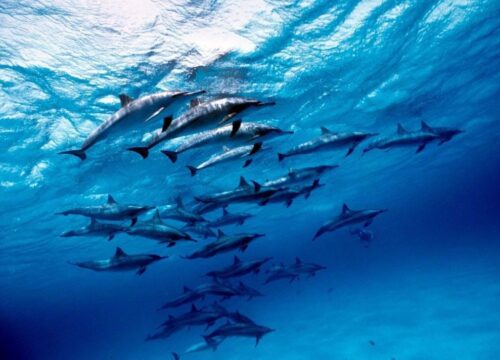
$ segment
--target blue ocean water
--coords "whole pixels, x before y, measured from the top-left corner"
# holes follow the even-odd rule
[[[272,255],[274,263],[292,263],[296,257],[328,267],[314,277],[263,285],[265,274],[245,276],[245,282],[264,293],[263,298],[226,300],[223,305],[277,331],[266,335],[256,348],[254,339],[229,338],[216,351],[185,355],[193,359],[500,359],[500,220],[500,117],[500,5],[498,1],[462,0],[419,1],[399,0],[324,1],[106,0],[95,2],[68,0],[38,1],[0,1],[0,185],[0,357],[4,359],[166,359],[202,340],[203,326],[184,330],[164,340],[144,341],[170,313],[179,314],[189,307],[160,312],[156,309],[183,289],[208,281],[202,274],[232,263],[233,252],[206,260],[186,260],[181,258],[202,244],[182,244],[169,248],[144,239],[120,234],[112,242],[100,237],[61,238],[61,232],[87,225],[86,218],[58,216],[54,213],[78,206],[103,204],[109,193],[120,202],[167,206],[179,195],[190,205],[195,195],[235,188],[241,175],[260,182],[287,174],[290,168],[337,163],[341,167],[320,177],[325,186],[287,208],[280,204],[230,206],[229,211],[246,211],[256,215],[242,226],[225,227],[227,234],[244,231],[267,234],[238,256],[246,260]],[[91,147],[84,162],[56,153],[81,145],[87,134],[119,108],[118,93],[138,97],[166,89],[207,90],[206,99],[232,95],[276,101],[276,106],[246,113],[243,118],[295,131],[293,135],[269,140],[270,150],[247,168],[231,162],[190,177],[185,165],[198,163],[220,148],[211,146],[186,153],[173,165],[155,147],[147,161],[123,149],[160,125],[157,120]],[[466,131],[442,146],[430,145],[417,155],[414,148],[362,153],[362,145],[348,158],[339,150],[294,157],[278,162],[275,154],[319,135],[320,125],[335,131],[365,131],[394,135],[397,122],[411,130],[419,129],[422,119],[432,126],[452,126]],[[318,227],[339,213],[344,202],[354,209],[388,208],[369,228],[375,236],[367,248],[345,228],[311,241]],[[171,258],[153,265],[140,277],[131,272],[98,273],[71,266],[68,262],[111,257],[117,245],[130,253],[157,253]],[[184,102],[173,109],[175,116],[187,110]],[[206,215],[212,220],[220,210]]]

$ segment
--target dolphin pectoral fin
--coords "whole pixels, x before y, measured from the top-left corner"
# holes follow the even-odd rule
[[[170,126],[172,122],[173,118],[172,116],[167,116],[166,118],[165,116],[162,126],[162,133],[166,131]]]
[[[262,336],[257,336],[256,338],[256,342],[255,347],[257,347],[260,341],[261,337]]]
[[[293,199],[290,199],[286,201],[285,206],[287,208],[289,208],[292,204],[293,203]]]
[[[75,149],[77,150],[70,150],[57,153],[60,154],[67,154],[75,156],[79,158],[83,161],[84,160],[86,159],[86,155],[85,151],[80,149]]]
[[[147,147],[131,147],[133,148],[129,148],[126,150],[138,153],[143,159],[146,159],[148,157],[149,153],[149,148]]]
[[[347,157],[353,153],[355,149],[356,145],[353,145],[353,146],[349,148],[345,156],[346,157]]]
[[[419,153],[425,149],[426,145],[426,143],[422,143],[418,148],[416,151],[416,153]]]
[[[166,107],[161,107],[150,116],[144,121],[147,122],[148,122],[160,114],[165,108]]]
[[[279,159],[277,160],[281,162],[285,157],[285,155],[281,153],[279,153],[277,154],[278,158]]]
[[[240,220],[238,223],[238,225],[243,225],[245,221],[246,220]]]
[[[107,240],[110,241],[115,237],[115,234],[111,234],[109,235]]]
[[[167,247],[172,247],[176,245],[176,243],[172,241],[168,243]]]
[[[161,152],[169,158],[172,163],[175,163],[177,160],[177,152],[173,151],[163,150]]]
[[[137,271],[137,275],[139,275],[139,276],[143,274],[146,270],[147,268],[144,266],[138,269],[140,270]]]
[[[249,166],[253,161],[253,159],[248,159],[244,162],[243,167],[244,168],[245,168]]]
[[[248,245],[244,245],[240,248],[241,252],[245,252],[245,251],[248,247]]]
[[[367,227],[372,224],[373,220],[372,218],[370,221],[369,219],[366,223],[365,221],[364,227]]]
[[[175,352],[172,352],[172,356],[173,360],[180,360],[180,356]]]
[[[230,136],[232,138],[236,135],[241,126],[242,120],[240,119],[236,120],[232,123],[232,130]]]
[[[196,167],[192,166],[187,166],[187,167],[191,174],[191,176],[195,176],[197,172],[198,169]]]
[[[136,224],[138,219],[136,218],[138,217],[135,217],[131,219],[131,222],[130,227],[132,227]]]

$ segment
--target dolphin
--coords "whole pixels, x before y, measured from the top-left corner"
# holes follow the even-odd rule
[[[287,134],[292,134],[292,131],[285,131],[278,128],[259,123],[247,122],[242,123],[242,120],[235,120],[232,124],[213,129],[206,130],[189,137],[184,141],[174,150],[162,150],[162,153],[166,155],[174,164],[177,161],[178,155],[186,151],[203,146],[225,142],[229,140],[233,141],[254,141],[263,138],[269,139],[269,138]]]
[[[185,350],[184,355],[192,353],[204,351],[209,350],[216,351],[218,347],[222,342],[225,339],[221,337],[220,338],[214,337],[212,338],[206,339],[203,341],[199,343],[197,343],[191,346],[187,349]],[[174,360],[178,360],[180,359],[180,355],[176,354],[178,353],[172,352],[172,356]]]
[[[134,147],[127,149],[141,155],[144,159],[148,157],[150,149],[164,141],[178,136],[184,131],[189,128],[193,129],[207,124],[211,122],[216,121],[223,117],[222,123],[229,120],[246,109],[253,107],[258,107],[274,105],[274,102],[263,102],[258,100],[234,97],[229,97],[221,99],[215,100],[202,103],[192,102],[193,106],[186,112],[169,124],[165,124],[162,128],[153,132],[150,139],[145,146]]]
[[[264,284],[267,284],[274,281],[285,279],[290,279],[290,283],[299,278],[300,273],[298,272],[294,269],[285,267],[283,264],[279,264],[281,265],[274,266],[266,272],[270,274],[266,279]]]
[[[214,154],[208,159],[202,163],[197,166],[187,166],[192,176],[195,176],[199,170],[205,169],[212,166],[237,159],[241,159],[246,157],[250,157],[262,149],[262,142],[258,142],[252,145],[248,145],[240,146],[235,148],[231,148],[224,146],[222,152]],[[253,159],[250,158],[245,160],[243,167],[246,167],[252,163]]]
[[[370,144],[363,150],[363,154],[371,150],[376,149],[386,149],[388,150],[397,147],[410,147],[417,146],[416,154],[425,149],[426,145],[429,143],[440,139],[439,135],[432,132],[424,131],[417,131],[411,132],[407,130],[399,123],[397,125],[397,134],[391,137],[378,140]]]
[[[223,207],[233,203],[245,203],[258,201],[269,197],[282,189],[278,187],[268,186],[264,186],[252,180],[253,186],[248,183],[244,177],[240,177],[240,181],[238,186],[234,189],[213,194],[194,197],[197,201],[204,204],[195,208],[195,212],[202,213],[208,210],[213,210],[219,207]]]
[[[216,227],[216,228],[220,227],[234,224],[243,225],[245,221],[254,215],[247,213],[229,213],[226,208],[223,208],[222,216],[208,223],[207,226],[212,227]]]
[[[278,153],[278,160],[281,161],[287,157],[303,154],[307,154],[323,150],[328,150],[338,148],[348,147],[348,150],[345,156],[349,156],[355,149],[359,143],[368,138],[378,134],[366,133],[362,132],[340,133],[333,132],[325,127],[321,127],[321,136],[316,139],[305,142],[293,148],[285,153]]]
[[[189,234],[166,224],[161,220],[158,209],[150,220],[138,222],[134,227],[131,227],[126,230],[127,234],[134,236],[140,236],[152,239],[160,242],[161,243],[168,243],[169,248],[173,246],[180,240],[196,242]]]
[[[108,223],[103,223],[99,222],[94,218],[90,218],[90,224],[81,228],[76,230],[72,230],[64,232],[59,236],[63,237],[86,236],[104,236],[111,240],[114,238],[115,234],[121,232],[125,232],[127,228],[123,226],[118,224]]]
[[[362,228],[355,228],[357,229],[352,229],[350,230],[350,234],[354,236],[357,236],[361,242],[365,243],[365,247],[368,247],[370,242],[373,238],[373,233]]]
[[[449,141],[457,135],[464,132],[464,131],[459,129],[448,127],[432,127],[428,125],[425,121],[421,121],[421,131],[424,132],[428,132],[437,135],[440,141],[439,141],[438,145],[441,145]]]
[[[206,239],[210,237],[215,237],[217,236],[215,232],[209,227],[205,225],[201,224],[196,224],[192,225],[188,225],[184,226],[181,230],[188,233],[194,233],[198,235],[202,236]]]
[[[237,290],[239,296],[246,296],[248,301],[256,297],[260,297],[264,295],[261,292],[256,289],[252,288],[240,281]]]
[[[177,197],[175,200],[176,202],[176,206],[168,210],[162,212],[161,217],[178,221],[184,222],[188,224],[192,224],[201,223],[207,222],[207,220],[200,215],[194,212],[189,210],[185,207],[181,198]]]
[[[165,321],[160,325],[167,328],[175,328],[180,329],[187,326],[206,325],[208,329],[211,326],[219,319],[224,316],[220,311],[215,310],[212,308],[206,308],[198,309],[193,303],[191,306],[191,310],[176,317],[171,316]]]
[[[195,92],[169,91],[164,91],[145,96],[135,100],[124,94],[120,95],[121,108],[109,118],[89,134],[80,149],[64,151],[58,154],[68,154],[76,156],[82,160],[86,160],[86,151],[91,147],[111,134],[112,130],[116,130],[118,124],[121,124],[118,128],[122,128],[129,126],[142,120],[148,121],[157,116],[170,105],[175,101],[186,97],[201,94],[205,92],[204,90]],[[171,117],[167,118],[171,122]]]
[[[154,208],[154,206],[136,205],[126,205],[117,203],[111,195],[108,195],[106,204],[99,206],[91,206],[67,210],[59,213],[61,215],[79,215],[104,220],[118,220],[131,219],[131,227],[137,222],[138,215],[142,214]]]
[[[327,232],[331,232],[343,227],[353,225],[360,224],[364,224],[365,228],[373,222],[374,218],[382,213],[387,211],[387,209],[365,210],[352,210],[345,204],[343,204],[342,210],[341,214],[337,216],[333,219],[324,224],[316,233],[313,239],[313,241],[315,240],[323,234]]]
[[[268,257],[260,259],[249,261],[241,261],[238,256],[234,256],[234,260],[232,265],[226,267],[220,270],[209,271],[206,275],[212,277],[220,279],[226,279],[243,276],[251,273],[258,274],[261,268],[264,264],[273,258]]]
[[[167,256],[162,256],[151,254],[128,255],[119,247],[117,247],[114,256],[108,259],[91,261],[70,263],[79,267],[89,269],[96,271],[126,271],[138,269],[136,274],[141,275],[146,271],[147,266],[154,262],[167,258]]]
[[[250,243],[257,238],[264,236],[264,234],[243,233],[231,235],[225,235],[219,228],[218,232],[218,236],[217,240],[213,242],[208,244],[202,248],[185,257],[187,259],[205,258],[209,258],[219,254],[227,252],[238,249],[244,252],[247,248]]]
[[[255,337],[257,346],[262,337],[267,334],[274,331],[273,329],[253,323],[237,322],[239,323],[232,323],[228,322],[204,337],[207,342],[212,338],[217,337],[227,338],[228,337]]]
[[[263,206],[269,203],[279,203],[284,202],[286,207],[291,206],[294,200],[299,196],[304,195],[305,199],[308,199],[312,191],[325,185],[319,183],[319,179],[315,179],[312,184],[300,187],[294,188],[286,188],[280,191],[279,191],[267,198],[266,198],[259,202],[259,205]]]
[[[338,165],[322,165],[320,166],[316,166],[297,169],[290,169],[288,173],[284,176],[271,180],[266,181],[262,185],[265,187],[283,187],[317,179],[323,174],[327,172],[335,169],[339,167]]]
[[[294,271],[299,274],[306,274],[310,276],[315,276],[318,271],[325,270],[326,268],[324,266],[312,263],[304,263],[300,258],[296,257],[295,263],[289,267],[292,271]]]
[[[176,298],[170,301],[165,303],[159,310],[169,308],[179,307],[180,306],[189,303],[191,303],[204,297],[203,295],[185,286],[184,286],[182,294]]]

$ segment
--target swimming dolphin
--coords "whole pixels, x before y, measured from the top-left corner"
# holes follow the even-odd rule
[[[206,341],[210,341],[208,340],[215,337],[221,337],[225,338],[230,337],[255,337],[257,346],[262,337],[267,334],[276,330],[274,330],[264,326],[258,325],[254,323],[244,323],[246,322],[230,323],[229,321],[224,325],[223,325],[211,333],[205,336],[204,337]]]
[[[387,209],[365,210],[351,210],[345,203],[342,208],[341,214],[324,224],[316,233],[313,239],[313,241],[315,240],[323,234],[327,232],[331,232],[343,227],[358,224],[364,224],[365,227],[369,226],[373,221],[375,217],[382,213],[387,211]]]
[[[246,122],[242,123],[241,120],[235,120],[232,124],[213,129],[206,130],[191,136],[184,141],[174,150],[161,150],[174,164],[177,161],[178,155],[186,151],[203,146],[230,141],[255,141],[258,139],[264,138],[268,139],[272,137],[294,133],[291,131],[285,131],[278,128],[262,124],[250,122]]]
[[[440,139],[439,135],[432,132],[424,131],[417,131],[411,132],[406,130],[402,125],[398,123],[397,126],[397,134],[391,137],[378,140],[370,144],[363,150],[363,154],[367,152],[374,149],[390,149],[398,147],[410,147],[417,146],[416,154],[425,149],[426,145],[429,143]]]
[[[256,260],[248,261],[241,261],[238,256],[234,256],[234,260],[232,265],[226,267],[220,270],[214,270],[207,273],[206,276],[222,279],[226,279],[243,276],[251,273],[258,274],[262,266],[272,258],[268,257]]]
[[[214,337],[212,338],[206,339],[202,342],[195,344],[191,346],[187,349],[185,350],[184,355],[192,353],[204,351],[209,350],[216,351],[221,342],[225,339],[221,337],[220,338]],[[178,360],[180,359],[180,355],[174,352],[173,351],[172,356],[174,360]]]
[[[261,292],[256,289],[252,288],[240,281],[238,286],[236,289],[238,293],[239,296],[242,296],[247,297],[247,300],[251,300],[255,297],[260,297],[264,295]]]
[[[243,225],[245,221],[254,215],[247,213],[229,213],[226,208],[222,208],[223,212],[222,216],[208,223],[207,226],[216,228],[220,227],[234,224]]]
[[[99,222],[94,218],[90,218],[90,223],[86,226],[76,230],[72,230],[64,232],[59,236],[63,237],[86,236],[104,236],[111,240],[114,238],[115,234],[120,232],[124,232],[127,228],[123,226],[118,224],[108,223],[103,223]]]
[[[142,275],[146,270],[147,266],[154,262],[167,258],[167,256],[161,256],[153,254],[148,254],[128,255],[119,247],[117,247],[114,256],[104,260],[100,260],[81,262],[69,263],[79,267],[89,269],[96,271],[122,271],[137,270],[137,274]]]
[[[175,317],[170,315],[166,321],[160,325],[167,328],[172,327],[179,329],[188,326],[204,325],[208,327],[212,326],[217,320],[224,316],[221,312],[214,309],[210,307],[206,308],[198,309],[195,304],[192,304],[190,311],[182,314]]]
[[[246,181],[244,177],[240,177],[239,185],[234,189],[213,194],[198,196],[194,197],[197,201],[205,204],[196,208],[194,212],[201,213],[206,212],[206,209],[213,210],[219,207],[224,207],[230,204],[239,203],[255,202],[269,197],[282,189],[280,187],[268,186],[264,186],[252,180],[253,186],[252,186]]]
[[[271,180],[266,181],[262,185],[265,187],[284,187],[301,183],[311,180],[320,179],[318,178],[326,172],[333,170],[339,167],[338,165],[322,165],[320,166],[316,166],[297,169],[290,169],[288,173],[284,176]]]
[[[304,263],[300,258],[296,257],[295,263],[289,267],[293,271],[294,271],[299,274],[306,274],[310,276],[315,276],[318,271],[325,270],[326,268],[324,266],[312,263]]]
[[[243,252],[245,251],[250,243],[257,238],[264,236],[264,234],[257,234],[245,233],[229,235],[225,235],[219,228],[218,232],[218,236],[217,240],[207,245],[200,249],[185,257],[186,259],[209,258],[219,254],[231,251],[238,249]]]
[[[349,156],[354,150],[359,143],[368,138],[378,134],[366,133],[362,132],[340,133],[333,132],[324,127],[321,127],[321,136],[313,140],[308,141],[301,144],[284,153],[278,153],[278,158],[280,162],[287,157],[303,154],[313,153],[322,150],[329,150],[337,148],[342,148],[347,146],[348,150],[345,156]]]
[[[352,229],[350,230],[350,234],[358,237],[360,241],[365,243],[365,247],[368,247],[369,244],[373,238],[373,233],[364,229],[360,228],[355,228],[357,229]]]
[[[282,264],[274,266],[265,273],[270,274],[266,279],[264,283],[265,284],[267,284],[274,281],[285,279],[289,279],[290,283],[299,278],[300,273],[298,272],[294,269],[287,267],[286,267]]]
[[[197,166],[187,166],[192,176],[195,176],[199,170],[205,169],[212,166],[222,163],[239,159],[243,159],[247,157],[250,157],[262,149],[262,142],[258,142],[252,145],[246,145],[234,148],[223,147],[223,151],[215,154],[205,161]],[[253,159],[250,158],[245,160],[243,167],[246,167],[252,163]]]
[[[217,235],[211,228],[205,225],[201,224],[196,224],[192,225],[188,225],[184,226],[181,230],[188,233],[193,233],[204,237],[205,239],[209,237],[216,237]]]
[[[86,160],[86,151],[91,147],[108,136],[116,129],[118,124],[120,124],[119,128],[123,128],[143,120],[147,121],[159,115],[163,110],[174,102],[187,96],[191,96],[204,93],[205,91],[188,92],[176,91],[164,91],[145,96],[135,100],[124,94],[120,95],[121,108],[108,119],[90,133],[82,145],[80,149],[64,151],[58,154],[68,154],[76,156],[82,160]]]
[[[169,248],[173,246],[179,241],[189,241],[196,242],[189,234],[171,226],[165,224],[161,219],[157,209],[154,215],[149,221],[140,221],[133,227],[127,228],[126,233],[133,236],[140,236],[155,240],[161,243],[168,243]]]
[[[80,215],[93,218],[105,220],[120,220],[131,219],[131,227],[137,222],[138,215],[142,214],[154,208],[154,206],[136,205],[126,205],[117,203],[111,195],[109,195],[106,204],[99,206],[91,206],[67,210],[59,213],[61,215]]]
[[[179,307],[180,306],[189,303],[191,303],[204,297],[204,295],[200,294],[197,292],[185,286],[183,288],[183,292],[181,295],[174,299],[165,303],[159,310],[169,308]]]
[[[245,110],[251,107],[260,107],[270,105],[274,105],[274,102],[264,102],[257,100],[234,97],[230,97],[202,103],[193,102],[194,105],[186,112],[174,120],[170,124],[166,124],[161,128],[153,132],[151,138],[145,146],[135,147],[127,149],[139,154],[144,158],[148,157],[150,149],[162,142],[180,135],[184,131],[189,128],[192,129],[205,125],[210,122],[219,120],[222,116],[224,122]]]
[[[266,198],[259,202],[259,205],[263,206],[269,203],[279,203],[284,202],[286,207],[290,207],[295,199],[299,196],[304,195],[305,199],[309,198],[311,192],[320,187],[325,186],[319,183],[319,179],[315,179],[312,184],[300,187],[290,188],[285,188]]]
[[[440,143],[439,141],[438,145],[441,145],[449,141],[457,135],[464,132],[464,131],[459,129],[447,127],[433,127],[429,126],[426,122],[422,121],[421,122],[421,131],[423,132],[427,132],[435,134],[439,137]]]
[[[176,202],[176,206],[170,209],[166,210],[161,213],[161,217],[178,221],[184,222],[191,225],[198,223],[203,223],[208,221],[200,215],[190,210],[186,209],[181,198],[177,197],[175,200]]]

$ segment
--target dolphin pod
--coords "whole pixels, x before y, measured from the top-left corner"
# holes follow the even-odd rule
[[[128,236],[153,240],[165,251],[182,242],[187,247],[195,247],[180,256],[181,260],[207,259],[230,253],[233,257],[232,263],[209,269],[204,274],[212,280],[191,288],[184,286],[181,294],[166,301],[158,310],[190,307],[189,311],[169,316],[147,340],[164,339],[183,329],[198,326],[205,327],[204,341],[195,343],[183,352],[171,352],[175,360],[186,354],[204,351],[214,351],[229,338],[240,337],[254,338],[256,346],[263,337],[276,330],[257,323],[239,310],[231,311],[217,303],[207,306],[193,304],[212,298],[223,301],[239,297],[248,300],[265,295],[260,290],[241,281],[244,276],[247,280],[265,276],[264,285],[283,280],[290,282],[303,278],[310,278],[327,268],[312,262],[304,262],[299,256],[289,266],[282,263],[270,265],[272,257],[266,256],[244,259],[234,253],[246,251],[255,241],[267,235],[256,231],[235,232],[231,227],[247,225],[247,220],[258,216],[259,206],[283,203],[287,208],[297,201],[305,204],[313,192],[325,192],[330,183],[323,178],[340,166],[329,162],[328,164],[290,169],[277,177],[269,177],[263,173],[261,179],[240,176],[238,186],[198,194],[190,201],[172,194],[176,204],[160,208],[152,205],[137,205],[117,202],[110,194],[104,204],[78,207],[57,213],[63,215],[79,215],[90,219],[86,226],[61,233],[63,238],[84,237],[102,237],[109,240]],[[125,135],[128,128],[163,117],[163,125],[147,135],[146,142],[127,149],[147,159],[151,149],[163,143],[168,142],[160,151],[173,163],[179,161],[180,154],[197,150],[207,159],[196,166],[185,164],[193,177],[203,169],[241,160],[244,168],[254,162],[254,155],[264,149],[263,142],[277,138],[282,140],[295,132],[259,122],[248,122],[235,117],[274,103],[249,98],[232,96],[203,101],[198,98],[191,99],[190,108],[177,116],[165,113],[172,104],[206,93],[202,90],[193,92],[165,91],[135,99],[125,95],[120,96],[121,108],[91,133],[79,148],[61,152],[86,160],[88,149],[118,131]],[[344,157],[351,156],[360,145],[375,137],[379,133],[354,131],[336,132],[321,126],[321,136],[277,152],[279,160],[273,159],[276,166],[282,166],[285,159],[301,155],[319,156],[322,152],[341,149],[346,150]],[[415,148],[419,154],[431,143],[445,144],[464,131],[449,127],[432,127],[422,120],[419,130],[408,131],[399,123],[395,134],[375,139],[362,150],[363,154],[375,149],[387,150],[406,147]],[[340,213],[323,224],[313,235],[313,241],[345,227],[367,246],[374,234],[365,228],[388,209],[372,209],[354,210],[344,204]],[[74,266],[99,272],[135,271],[141,276],[150,265],[168,257],[154,254],[128,254],[118,246],[113,256],[106,259],[72,262]],[[236,211],[231,208],[243,205],[256,207],[256,213]],[[222,213],[215,217],[213,212],[221,209]],[[235,166],[235,170],[242,171],[242,166]],[[220,229],[229,227],[227,234]],[[169,142],[175,138],[175,146]],[[160,265],[153,270],[160,271]]]

